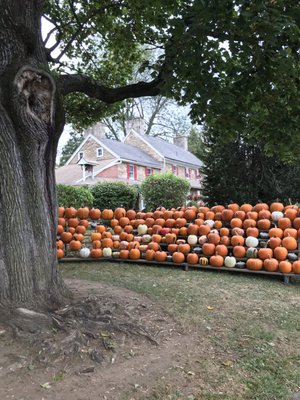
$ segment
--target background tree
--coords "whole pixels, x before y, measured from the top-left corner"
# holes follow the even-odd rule
[[[300,200],[300,168],[299,164],[295,164],[285,163],[277,157],[271,157],[265,154],[264,149],[264,143],[248,144],[238,136],[236,139],[224,144],[211,130],[207,129],[203,132],[203,142],[199,156],[204,163],[202,170],[204,178],[202,183],[203,187],[202,191],[208,204],[212,205],[216,203],[222,204],[226,204],[230,201],[240,203],[255,203],[259,200],[268,203],[278,199],[287,204],[289,201],[296,202]]]
[[[112,113],[112,107],[118,108],[122,100],[160,94],[173,98],[183,104],[191,103],[191,115],[195,121],[211,122],[213,117],[226,135],[235,137],[241,126],[247,126],[246,132],[257,140],[265,136],[265,147],[270,151],[280,151],[282,155],[297,156],[299,151],[299,1],[268,0],[224,2],[168,0],[125,0],[86,1],[78,0],[0,0],[0,189],[0,242],[0,300],[2,305],[17,304],[40,307],[52,305],[63,296],[63,283],[58,273],[55,247],[56,231],[56,204],[54,169],[57,144],[66,119],[80,112],[85,123]],[[128,85],[138,62],[142,70],[147,70],[151,79]],[[50,32],[43,40],[41,32],[41,20],[42,14],[52,25]],[[155,59],[144,60],[141,54],[144,47],[157,50]],[[55,44],[49,45],[51,34],[55,39]]]
[[[70,133],[70,138],[62,149],[59,165],[62,166],[63,164],[64,166],[67,161],[72,155],[76,149],[81,143],[83,140],[83,134],[79,132],[74,132],[74,131]]]

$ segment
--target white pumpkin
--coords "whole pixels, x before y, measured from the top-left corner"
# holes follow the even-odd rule
[[[259,243],[258,239],[252,236],[248,236],[246,239],[246,246],[249,247],[257,247]]]
[[[149,243],[152,239],[151,235],[147,234],[146,234],[144,235],[143,235],[142,239],[144,240],[141,240],[145,243]]]
[[[139,225],[138,226],[138,233],[139,235],[143,235],[147,233],[148,229],[148,226],[145,224],[141,224]]]
[[[200,245],[202,245],[208,241],[208,239],[206,235],[203,235],[199,237],[199,241],[198,239]]]
[[[213,220],[206,220],[205,219],[204,224],[210,226],[210,228],[213,228],[215,221]]]
[[[284,214],[282,212],[278,211],[273,211],[275,212],[272,212],[271,216],[272,220],[277,222],[279,219],[284,217]]]
[[[120,239],[120,235],[116,234],[112,235],[112,240],[115,241],[119,241]]]
[[[230,268],[234,268],[236,264],[236,258],[232,256],[226,256],[225,259],[224,263],[226,267]]]
[[[103,248],[103,257],[111,257],[112,255],[112,249],[108,247],[104,247],[106,248]]]
[[[198,239],[196,235],[189,235],[187,239],[187,241],[190,245],[194,245],[197,244]]]
[[[120,246],[119,246],[121,250],[126,250],[128,247],[128,241],[121,241],[120,244]]]
[[[80,255],[80,257],[84,258],[88,258],[90,255],[90,249],[88,248],[82,248],[79,253]]]
[[[134,238],[134,242],[135,241],[140,243],[142,240],[143,239],[142,236],[135,236]]]

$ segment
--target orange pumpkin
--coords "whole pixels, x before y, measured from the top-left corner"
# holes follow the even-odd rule
[[[212,243],[204,243],[202,247],[202,251],[204,255],[209,256],[213,255],[215,251],[215,245]]]
[[[258,251],[258,257],[262,260],[268,259],[273,257],[273,250],[270,248],[260,248]]]
[[[256,227],[256,220],[247,218],[247,220],[246,218],[243,222],[243,228],[246,229],[250,227]]]
[[[71,234],[74,234],[75,232],[75,227],[69,227],[68,230]]]
[[[209,234],[211,230],[210,226],[205,224],[205,225],[200,226],[199,229],[199,236],[206,235],[208,235]]]
[[[185,260],[185,255],[181,252],[174,252],[172,255],[172,259],[174,263],[183,263]]]
[[[232,210],[234,213],[238,211],[239,209],[239,205],[236,203],[232,203],[228,205],[228,209]]]
[[[292,228],[286,228],[284,231],[284,237],[286,237],[290,236],[296,239],[297,239],[298,233],[296,229]]]
[[[155,261],[159,262],[163,262],[166,261],[167,255],[167,253],[163,251],[156,251],[154,257]]]
[[[64,227],[62,225],[58,225],[57,228],[57,235],[61,235],[64,231]]]
[[[136,217],[136,211],[131,209],[132,210],[127,210],[126,212],[126,216],[131,220],[135,219]]]
[[[296,274],[300,274],[300,260],[296,261],[294,261],[292,266],[293,270],[294,273]]]
[[[274,272],[278,270],[278,267],[279,263],[277,259],[273,258],[267,258],[266,260],[265,258],[263,265],[265,270],[269,271],[270,272]]]
[[[226,236],[228,237],[230,232],[228,228],[224,227],[223,226],[220,230],[220,236],[223,237],[221,236]]]
[[[262,209],[264,210],[259,211],[258,216],[259,220],[266,219],[270,220],[271,218],[271,214],[269,210],[268,210]]]
[[[268,219],[261,219],[257,221],[257,225],[258,229],[263,230],[269,230],[271,225],[271,221]]]
[[[65,218],[58,218],[58,225],[60,225],[64,227],[65,225],[66,227],[66,222]]]
[[[208,239],[209,242],[214,244],[217,245],[220,241],[220,237],[218,233],[210,233],[207,235]]]
[[[172,254],[173,253],[177,251],[178,249],[178,245],[174,243],[172,243],[168,245],[168,252]]]
[[[127,225],[124,227],[124,231],[127,233],[131,233],[133,230],[133,226],[131,225]]]
[[[237,218],[243,221],[246,217],[246,212],[242,210],[240,210],[235,213],[235,218]]]
[[[240,245],[233,247],[233,255],[237,258],[241,258],[245,257],[246,252],[246,248],[243,246],[238,246]]]
[[[61,240],[65,243],[67,243],[71,242],[71,241],[73,237],[72,233],[70,232],[62,232],[60,236]]]
[[[251,204],[248,204],[246,203],[240,206],[240,210],[244,211],[246,213],[251,211],[253,207]]]
[[[289,261],[285,260],[284,261],[280,261],[279,264],[279,271],[283,273],[291,273],[292,271],[292,265]]]
[[[76,240],[72,240],[69,244],[69,249],[72,251],[76,251],[80,250],[82,246],[80,241]]]
[[[239,235],[236,235],[231,237],[231,244],[233,247],[238,246],[243,246],[245,242],[245,241],[244,237]]]
[[[102,237],[101,233],[95,232],[94,231],[91,235],[91,241],[98,240],[100,240]]]
[[[121,220],[119,219],[126,216],[126,210],[124,208],[120,207],[119,207],[115,209],[114,213],[114,217],[119,220]]]
[[[129,250],[123,249],[120,251],[120,253],[119,257],[122,259],[128,259],[129,257]]]
[[[179,244],[178,247],[178,252],[181,252],[186,255],[190,252],[191,248],[189,244],[187,243],[181,243],[183,244]]]
[[[64,243],[62,240],[58,240],[57,242],[56,240],[56,246],[57,248],[64,249],[65,244]]]
[[[227,236],[222,236],[220,239],[220,244],[227,246],[231,245],[230,244],[230,238]]]
[[[58,217],[60,218],[64,217],[65,212],[65,208],[63,207],[58,207]]]
[[[270,239],[272,237],[277,237],[281,238],[283,237],[283,233],[282,229],[275,227],[276,228],[271,228],[269,231],[269,235]]]
[[[97,224],[96,229],[97,232],[102,234],[103,233],[106,231],[106,227],[103,225],[98,225]]]
[[[151,241],[153,242],[151,242],[148,244],[148,248],[154,250],[154,251],[158,251],[160,248],[160,247],[159,243],[155,242]]]
[[[297,240],[293,237],[289,236],[282,238],[282,246],[286,248],[288,250],[296,250],[298,246]]]
[[[70,218],[68,221],[68,225],[69,227],[73,227],[76,228],[79,224],[79,220],[76,218]]]
[[[91,251],[90,256],[93,258],[101,258],[103,254],[102,249],[96,248],[98,249],[93,248]]]
[[[140,250],[136,248],[132,248],[131,250],[130,248],[129,254],[129,258],[135,260],[139,259],[140,257]]]
[[[89,215],[91,219],[96,220],[100,219],[101,215],[101,211],[99,209],[95,208],[94,208],[90,210]],[[113,219],[111,218],[106,218],[109,219]]]
[[[298,230],[299,228],[300,230],[300,217],[298,217],[294,219],[293,222],[293,227]]]
[[[183,217],[188,221],[190,222],[191,221],[195,219],[196,218],[196,214],[195,210],[191,209],[187,209],[184,213]]]
[[[221,216],[223,221],[227,221],[227,222],[231,221],[232,217],[233,219],[234,214],[233,210],[229,209],[225,209],[221,211]]]
[[[298,209],[296,208],[288,208],[290,209],[286,209],[284,215],[292,221],[294,221],[298,214]]]
[[[125,217],[120,217],[119,222],[119,223],[121,227],[125,227],[125,226],[130,224],[130,222],[129,218],[124,216]]]
[[[291,227],[292,223],[290,219],[285,217],[284,218],[280,218],[278,221],[278,227],[283,230],[284,230]]]
[[[83,227],[88,228],[89,224],[89,221],[85,219],[81,220],[80,219],[79,225],[81,226],[85,226]]]
[[[155,252],[153,249],[148,249],[145,253],[145,259],[149,261],[153,261],[154,260]]]
[[[228,250],[227,246],[220,244],[216,246],[215,250],[215,254],[219,255],[223,257],[227,256],[228,254]]]
[[[243,225],[243,221],[239,218],[233,218],[230,222],[231,227],[234,228],[241,228]]]
[[[288,252],[286,248],[284,247],[276,247],[273,252],[274,252],[274,256],[277,260],[282,261],[286,259],[287,258]]]
[[[87,219],[89,216],[89,208],[87,207],[82,207],[78,209],[77,214],[78,218],[83,219]]]
[[[270,205],[270,209],[271,213],[275,211],[280,211],[281,213],[284,209],[284,205],[282,203],[278,202],[275,202]]]
[[[278,237],[271,237],[268,241],[268,245],[271,249],[275,249],[275,248],[280,246],[281,244],[281,239]]]
[[[249,237],[247,236],[252,236],[257,238],[259,235],[259,230],[255,227],[248,227],[246,230],[246,236]]]
[[[197,254],[195,253],[189,253],[187,256],[187,263],[193,265],[198,263],[199,258]]]
[[[84,240],[84,235],[80,233],[75,233],[73,236],[75,240],[77,240],[81,242]]]
[[[146,218],[145,223],[148,227],[152,227],[153,226],[155,222],[154,218],[150,217],[148,218]]]
[[[199,231],[199,226],[195,224],[190,224],[187,229],[187,234],[190,235],[198,235]]]
[[[64,212],[65,217],[69,219],[70,218],[75,218],[77,214],[77,210],[73,207],[70,207],[65,209],[65,214]]]
[[[77,226],[75,230],[76,232],[77,233],[81,233],[79,234],[85,235],[86,231],[86,228],[84,226],[78,225],[80,226]]]
[[[102,212],[102,219],[106,220],[110,220],[113,219],[114,214],[113,211],[114,210],[108,209],[104,209]],[[92,219],[92,216],[91,217]]]
[[[101,242],[100,240],[96,240],[92,242],[92,248],[95,249],[101,249]]]
[[[224,258],[222,256],[218,255],[214,255],[210,257],[210,265],[214,267],[222,267],[224,263]]]
[[[264,203],[258,203],[253,207],[253,211],[259,212],[263,210],[268,210],[269,208],[268,204]]]
[[[115,226],[114,227],[114,233],[116,234],[120,234],[123,230],[123,228],[121,226],[117,225]]]
[[[62,259],[65,255],[64,250],[60,248],[58,248],[56,252],[57,256],[58,259]]]
[[[113,240],[110,238],[105,238],[101,240],[101,244],[104,249],[104,247],[109,248],[107,247],[112,248],[113,246]]]
[[[187,237],[186,236],[188,235],[188,231],[187,227],[181,227],[179,230],[179,236]]]
[[[246,263],[247,268],[251,270],[261,270],[263,267],[263,261],[261,259],[257,258],[249,258]]]
[[[175,223],[175,227],[180,228],[186,225],[187,224],[187,220],[184,218],[179,218],[177,219],[176,219]]]

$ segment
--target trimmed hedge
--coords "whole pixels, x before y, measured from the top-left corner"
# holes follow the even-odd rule
[[[94,199],[93,206],[102,210],[107,208],[110,209],[114,209],[118,207],[123,207],[127,209],[135,208],[138,200],[139,192],[138,188],[121,182],[107,182],[94,185],[91,189]]]
[[[84,206],[92,207],[93,203],[93,196],[89,188],[82,186],[79,187],[77,186],[58,184],[57,187],[57,197],[59,206],[68,207],[73,207],[78,208]]]
[[[148,176],[143,182],[141,187],[141,191],[146,205],[146,210],[153,210],[158,207],[162,206],[168,209],[174,207],[178,207],[184,205],[186,202],[186,197],[189,190],[190,186],[189,182],[185,179],[174,175],[168,172],[155,175]]]

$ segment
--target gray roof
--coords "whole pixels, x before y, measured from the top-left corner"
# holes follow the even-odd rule
[[[122,159],[131,161],[142,165],[154,167],[161,168],[161,164],[146,153],[138,148],[128,144],[114,140],[101,138],[100,141],[112,151],[116,154]]]
[[[165,141],[165,140],[155,137],[147,135],[139,135],[147,142],[158,151],[166,158],[172,160],[190,164],[199,167],[204,164],[194,155],[190,152],[174,144]]]

